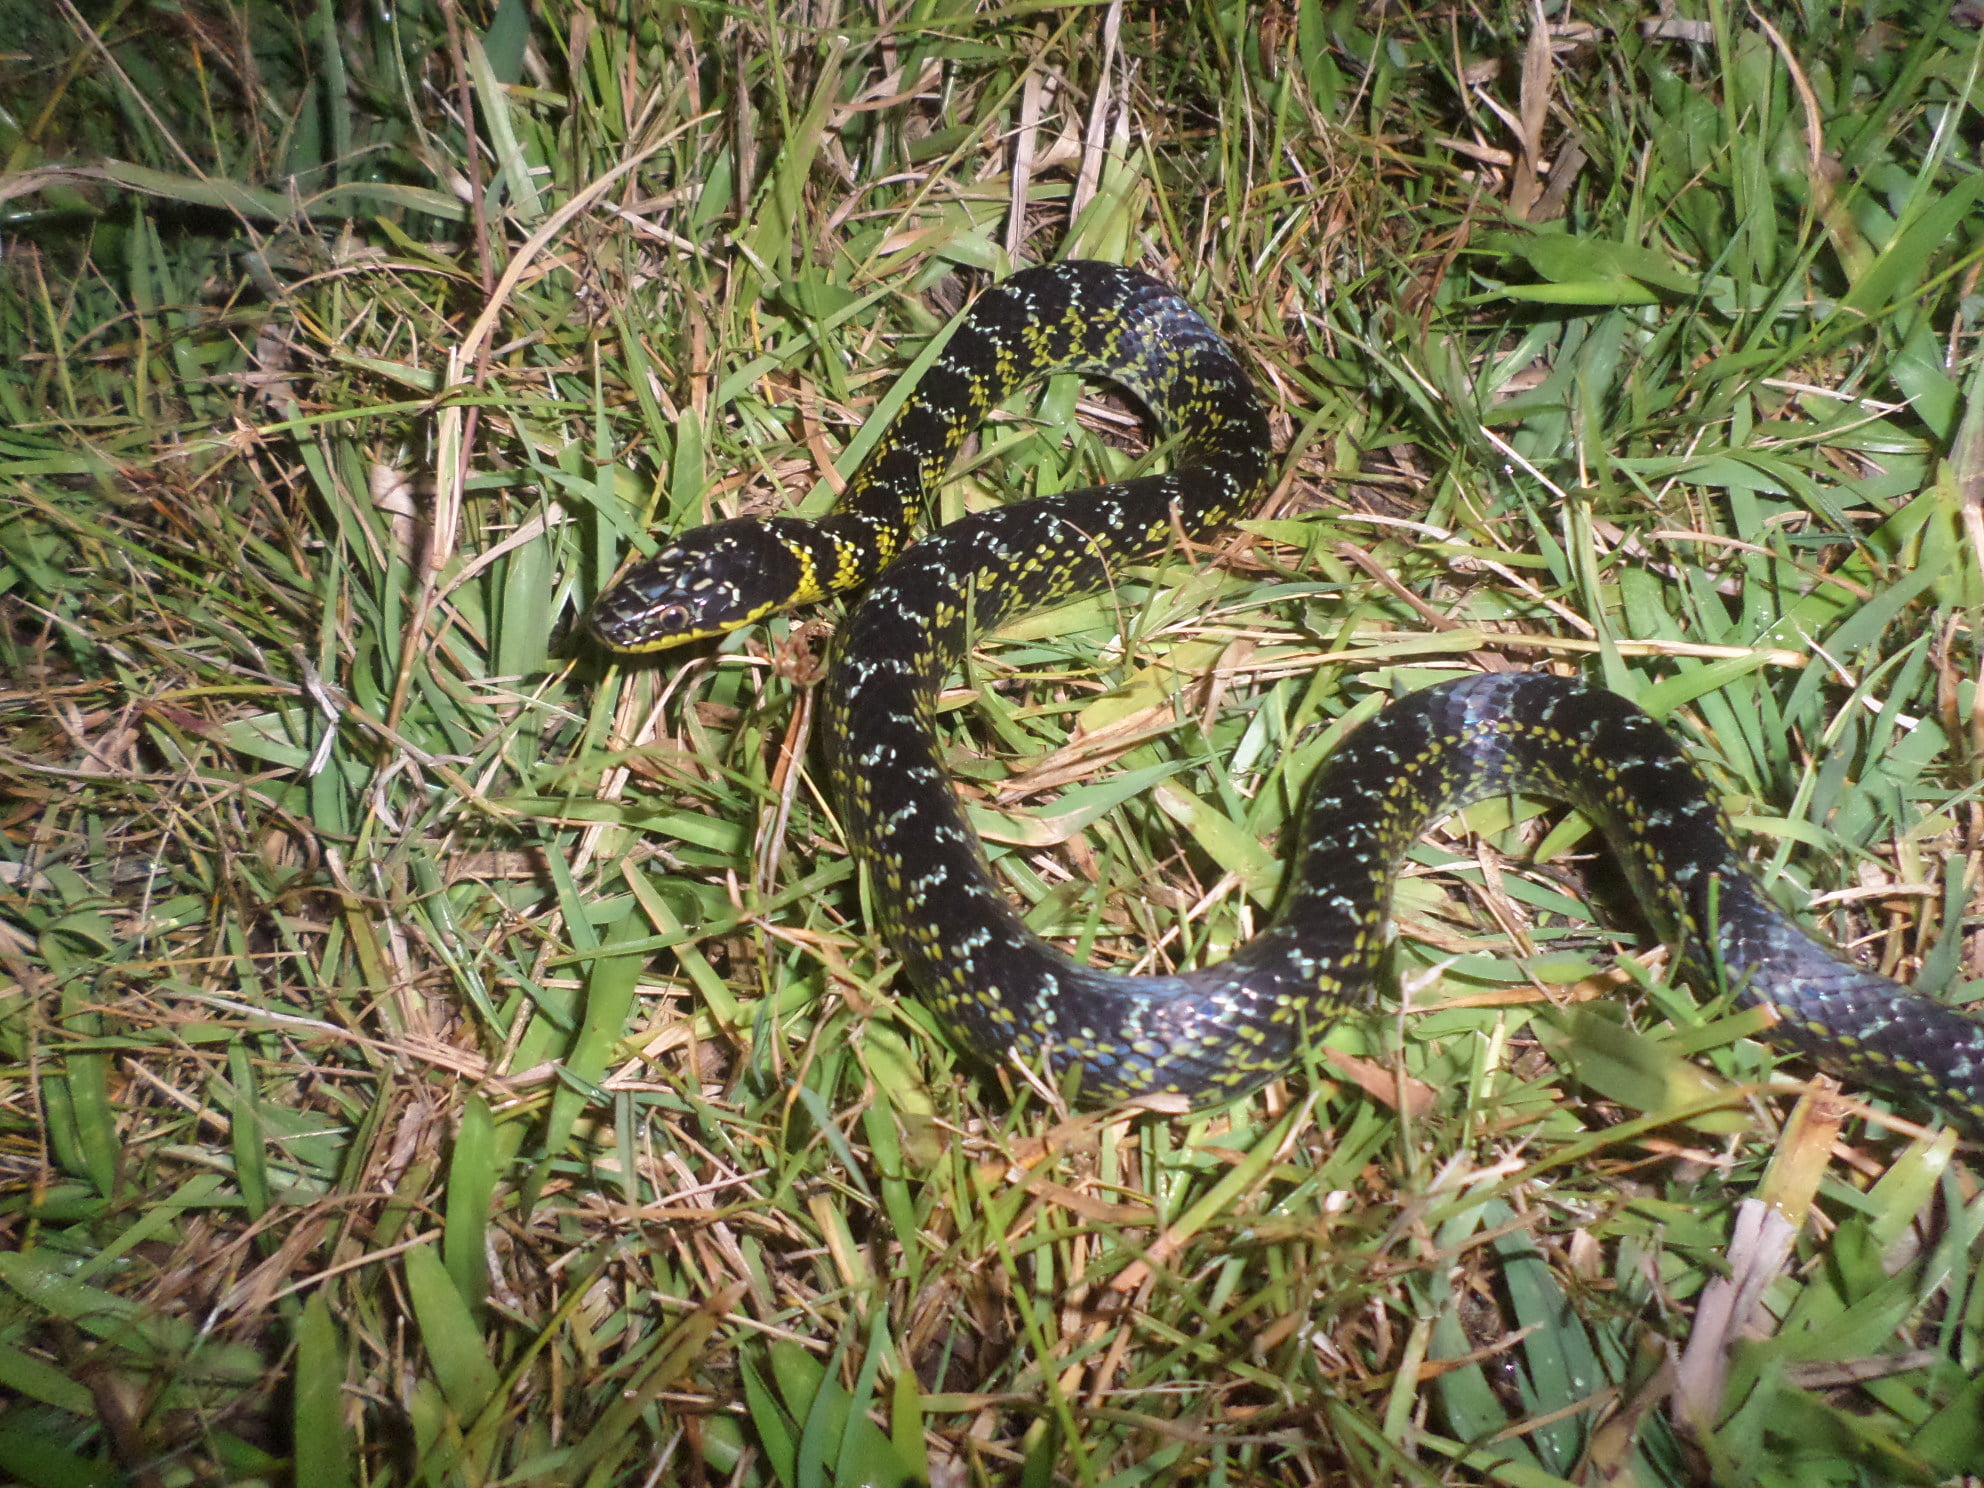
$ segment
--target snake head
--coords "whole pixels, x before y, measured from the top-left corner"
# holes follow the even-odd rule
[[[808,524],[790,519],[736,519],[690,530],[672,540],[656,554],[628,569],[598,600],[588,620],[593,633],[606,647],[623,652],[650,652],[724,634],[781,609],[820,597],[803,533]]]

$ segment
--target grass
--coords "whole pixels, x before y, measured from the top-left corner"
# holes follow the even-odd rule
[[[1002,876],[1037,928],[1114,965],[1221,956],[1271,902],[1287,828],[1314,764],[1395,691],[1480,666],[1570,666],[1666,716],[1723,790],[1768,882],[1859,958],[1961,1006],[1984,992],[1974,921],[1984,438],[1974,352],[1984,238],[1975,17],[1948,7],[1581,8],[1542,31],[1527,8],[971,6],[519,4],[0,6],[8,219],[0,268],[0,845],[0,1473],[33,1485],[383,1484],[1972,1483],[1984,1456],[1984,1198],[1949,1139],[1771,1052],[1753,1019],[1667,981],[1662,955],[1600,927],[1562,864],[1579,833],[1527,803],[1488,803],[1419,849],[1398,892],[1396,979],[1285,1081],[1191,1117],[1071,1113],[1016,1073],[972,1066],[893,979],[815,767],[810,699],[832,614],[780,618],[702,654],[616,666],[574,624],[631,545],[720,513],[825,508],[921,350],[984,277],[1045,256],[1114,256],[1164,272],[1209,310],[1257,369],[1286,459],[1271,503],[1229,547],[1125,574],[1114,597],[1031,618],[983,650],[953,694],[954,761]],[[1059,384],[1023,400],[942,496],[947,511],[1117,475],[1143,460],[1122,406]]]

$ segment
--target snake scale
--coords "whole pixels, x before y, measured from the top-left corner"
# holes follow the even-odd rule
[[[1984,1132],[1984,1023],[1841,960],[1773,905],[1744,867],[1706,783],[1662,726],[1618,695],[1545,673],[1482,674],[1434,685],[1389,705],[1334,752],[1315,780],[1281,904],[1266,928],[1222,963],[1179,975],[1127,976],[1080,965],[1034,936],[994,882],[944,766],[934,722],[938,693],[977,635],[1022,612],[1101,589],[1118,566],[1184,539],[1204,540],[1246,510],[1267,482],[1272,444],[1258,396],[1227,343],[1180,295],[1145,274],[1104,263],[1072,262],[1020,271],[978,297],[827,518],[737,519],[687,531],[629,570],[594,607],[592,630],[610,648],[642,652],[719,634],[793,605],[865,587],[835,642],[823,702],[830,782],[890,947],[958,1040],[985,1060],[1043,1066],[1088,1104],[1168,1094],[1198,1102],[1250,1089],[1286,1069],[1334,1013],[1362,1002],[1381,972],[1391,882],[1402,854],[1437,819],[1481,797],[1517,793],[1568,802],[1604,830],[1649,918],[1679,950],[1693,978],[1777,1015],[1772,1031],[1823,1065],[1937,1105],[1975,1132]],[[1124,387],[1153,414],[1169,440],[1169,472],[974,513],[912,543],[909,537],[966,436],[1022,384],[1074,371]]]

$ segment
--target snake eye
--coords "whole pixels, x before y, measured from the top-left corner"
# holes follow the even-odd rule
[[[652,615],[654,626],[661,632],[673,632],[688,629],[692,622],[692,611],[689,605],[679,602],[674,602],[659,607]]]

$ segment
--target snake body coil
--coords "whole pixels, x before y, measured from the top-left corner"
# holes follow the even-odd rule
[[[1090,1103],[1169,1093],[1199,1100],[1246,1090],[1287,1068],[1306,1040],[1342,1008],[1361,1003],[1379,973],[1393,872],[1414,839],[1441,816],[1484,796],[1521,792],[1571,803],[1604,829],[1649,913],[1697,976],[1777,1015],[1776,1029],[1821,1063],[1931,1101],[1984,1131],[1984,1025],[1837,958],[1773,906],[1743,867],[1705,783],[1664,729],[1622,697],[1547,674],[1480,675],[1437,685],[1395,703],[1349,738],[1315,781],[1288,887],[1269,927],[1222,963],[1191,973],[1141,978],[1076,964],[1032,934],[996,886],[946,773],[933,726],[938,691],[978,634],[1021,612],[1099,589],[1115,566],[1161,549],[1175,537],[1204,538],[1245,510],[1268,478],[1269,433],[1253,387],[1224,341],[1174,291],[1131,269],[1073,262],[1018,273],[981,295],[828,518],[729,521],[689,532],[631,571],[598,604],[593,629],[610,647],[642,651],[714,634],[830,592],[869,586],[838,638],[823,705],[832,785],[856,850],[870,871],[883,931],[917,987],[964,1043],[987,1060],[1044,1064]],[[1095,374],[1135,393],[1172,439],[1170,473],[1010,505],[964,518],[911,545],[907,535],[967,434],[1021,384],[1062,371]]]

